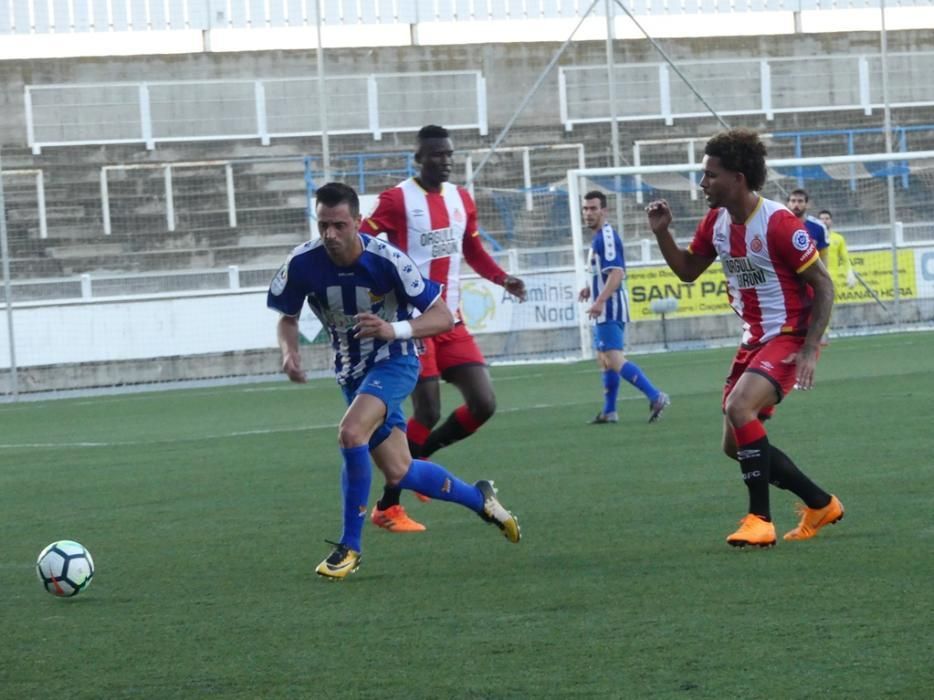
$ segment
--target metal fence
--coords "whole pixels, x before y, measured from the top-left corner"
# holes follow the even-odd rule
[[[868,115],[883,108],[881,55],[824,55],[819,56],[743,58],[732,60],[683,61],[678,65],[681,72],[705,95],[716,96],[714,106],[721,116],[762,115],[770,121],[778,114],[856,110]],[[665,63],[621,63],[615,65],[615,113],[620,121],[659,119],[669,126],[677,119],[709,116],[709,111]],[[606,65],[562,66],[559,73],[560,120],[568,132],[577,124],[609,122],[611,118]],[[929,77],[934,71],[934,52],[888,53],[889,89],[888,101],[891,108],[934,106],[934,83]]]
[[[143,143],[149,149],[165,142],[257,139],[265,146],[274,138],[321,135],[322,115],[327,121],[329,134],[367,134],[380,141],[384,132],[416,131],[428,121],[446,124],[450,129],[477,129],[482,136],[488,132],[485,79],[480,71],[436,71],[424,72],[328,76],[324,81],[328,102],[323,106],[319,104],[316,77],[173,81],[157,82],[26,85],[25,90],[27,141],[36,155],[45,147],[94,144]],[[432,82],[432,91],[415,93],[405,90],[406,83],[422,80]]]

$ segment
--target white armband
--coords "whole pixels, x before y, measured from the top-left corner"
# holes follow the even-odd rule
[[[395,338],[401,340],[410,339],[413,335],[413,331],[411,323],[408,321],[398,321],[390,324],[394,330]]]

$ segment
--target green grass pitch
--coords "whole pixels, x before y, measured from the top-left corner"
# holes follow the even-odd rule
[[[495,478],[504,503],[520,517],[524,540],[513,546],[493,527],[458,506],[403,497],[410,512],[430,528],[423,534],[393,535],[366,525],[362,567],[345,583],[320,581],[312,572],[340,531],[340,487],[335,425],[344,405],[331,379],[300,386],[278,383],[1,405],[0,410],[0,698],[539,698],[931,698],[934,679],[934,335],[917,333],[837,340],[823,353],[815,390],[790,396],[767,426],[772,440],[846,504],[847,518],[806,543],[781,543],[772,550],[734,550],[723,543],[745,511],[746,497],[737,466],[720,454],[720,389],[733,349],[634,357],[674,402],[658,424],[648,426],[646,401],[625,384],[619,426],[586,426],[600,404],[599,372],[589,363],[495,368],[499,413],[477,435],[435,456],[464,479]],[[77,539],[92,551],[98,570],[90,588],[73,600],[58,600],[43,592],[32,567],[42,546],[61,538]],[[773,489],[773,514],[780,534],[796,524],[791,494]],[[445,388],[445,410],[456,407],[456,395]],[[372,503],[382,482],[375,474]]]

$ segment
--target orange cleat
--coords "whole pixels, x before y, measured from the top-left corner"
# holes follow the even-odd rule
[[[736,547],[754,546],[766,548],[776,545],[776,536],[774,524],[764,520],[756,514],[749,513],[740,522],[740,528],[726,538],[727,543]]]
[[[427,503],[431,501],[432,499],[428,496],[418,492],[414,492],[417,499],[423,503]]]
[[[831,502],[822,509],[811,509],[802,504],[798,505],[797,510],[801,518],[798,526],[784,535],[784,540],[806,540],[814,537],[823,526],[836,523],[842,519],[845,513],[843,505],[836,496],[831,496]]]
[[[418,532],[425,531],[426,527],[409,517],[402,506],[398,504],[383,510],[379,510],[377,505],[373,508],[370,518],[373,524],[388,531],[401,533],[408,532]]]

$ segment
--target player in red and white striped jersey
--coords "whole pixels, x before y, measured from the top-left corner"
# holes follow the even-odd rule
[[[444,297],[456,320],[455,328],[450,332],[424,339],[419,381],[412,396],[414,412],[406,427],[412,456],[426,458],[439,449],[473,434],[495,412],[495,395],[485,359],[463,322],[459,310],[461,262],[465,261],[481,276],[503,287],[524,302],[526,293],[524,282],[502,270],[482,246],[475,203],[466,189],[448,182],[453,163],[453,146],[447,130],[440,126],[430,125],[419,130],[415,158],[420,167],[419,174],[382,193],[373,212],[363,220],[361,231],[375,235],[386,233],[389,241],[407,253],[425,277],[444,285]],[[410,519],[399,502],[399,489],[387,487],[371,515],[373,523],[392,531],[417,531],[425,528]],[[441,416],[440,378],[455,385],[466,400],[436,429]]]
[[[812,388],[821,338],[830,317],[833,300],[833,285],[810,236],[796,216],[780,203],[764,199],[757,193],[766,180],[765,147],[755,132],[737,128],[717,135],[706,143],[701,183],[710,211],[701,222],[688,249],[678,247],[669,229],[673,216],[666,200],[653,201],[646,209],[649,223],[670,268],[685,282],[692,282],[718,258],[723,266],[731,306],[745,323],[742,341],[723,392],[724,427],[723,452],[739,462],[749,494],[749,513],[741,520],[740,528],[726,538],[732,546],[774,546],[776,539],[770,511],[769,484],[792,491],[805,502],[798,526],[784,535],[785,540],[804,540],[814,536],[821,527],[842,519],[844,511],[839,500],[816,485],[783,452],[770,443],[762,422],[793,387],[805,390]]]

